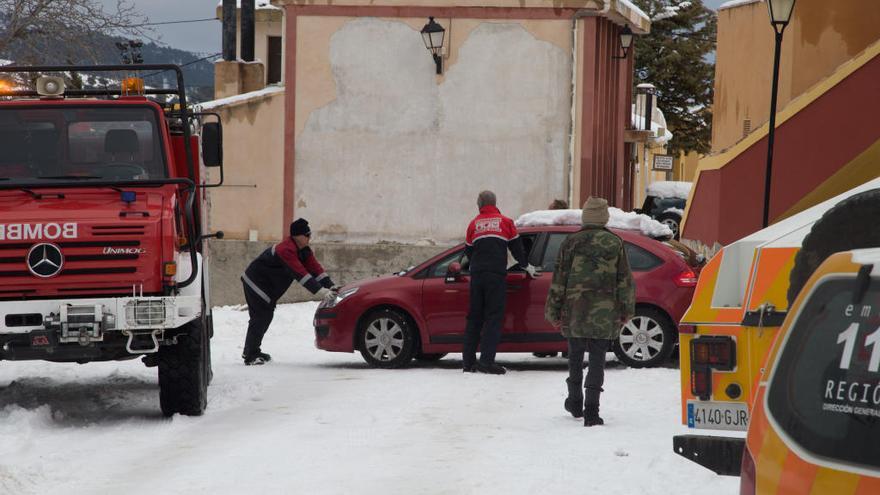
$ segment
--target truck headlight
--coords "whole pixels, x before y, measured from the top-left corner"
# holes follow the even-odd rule
[[[356,293],[360,289],[357,287],[352,288],[340,291],[335,299],[329,302],[322,302],[318,307],[325,308],[332,308],[348,297]]]

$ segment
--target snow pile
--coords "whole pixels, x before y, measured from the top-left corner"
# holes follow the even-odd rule
[[[692,186],[692,182],[662,181],[657,181],[648,185],[646,189],[647,195],[662,198],[677,198],[686,200],[689,196]]]
[[[610,228],[639,231],[644,235],[654,238],[672,236],[673,234],[670,228],[666,225],[657,221],[646,215],[633,212],[626,212],[614,207],[609,207],[609,221],[607,225]],[[521,215],[515,222],[518,227],[573,225],[581,226],[582,222],[582,209],[567,209],[565,210],[539,210]]]
[[[664,210],[663,213],[670,213],[668,212],[674,213],[682,217],[684,216],[684,210],[680,208],[671,207]]]
[[[418,362],[406,370],[368,369],[359,354],[331,353],[315,350],[312,323],[316,303],[279,305],[262,347],[274,358],[267,366],[244,367],[240,357],[248,319],[248,312],[222,307],[214,310],[215,333],[211,343],[214,375],[205,416],[163,418],[159,412],[156,368],[145,368],[138,360],[85,364],[3,360],[0,375],[0,493],[20,495],[145,494],[317,493],[324,494],[524,494],[564,492],[616,494],[684,495],[736,493],[740,478],[720,476],[672,452],[671,437],[690,431],[680,424],[680,377],[677,368],[633,369],[611,364],[606,371],[602,405],[603,427],[585,428],[563,410],[567,364],[563,358],[536,359],[529,354],[500,353],[496,359],[510,370],[504,377],[461,373],[461,355],[454,353],[435,363]]]

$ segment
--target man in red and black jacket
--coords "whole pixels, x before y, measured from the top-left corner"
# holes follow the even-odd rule
[[[290,225],[290,237],[262,252],[247,268],[242,276],[245,297],[248,307],[250,319],[242,357],[246,365],[261,365],[271,360],[271,355],[261,352],[261,342],[272,320],[277,302],[295,280],[308,290],[324,299],[332,299],[336,294],[332,281],[314,255],[309,245],[311,233],[306,219],[299,218]]]
[[[470,303],[463,352],[463,372],[478,372],[503,375],[507,370],[495,362],[496,348],[500,341],[506,297],[507,254],[509,250],[522,269],[533,278],[537,276],[535,267],[529,264],[523,244],[511,219],[502,215],[496,205],[496,195],[491,191],[484,191],[479,194],[477,202],[480,213],[469,225],[467,230],[465,254],[469,260],[470,282]],[[478,342],[481,350],[480,361],[475,360]]]

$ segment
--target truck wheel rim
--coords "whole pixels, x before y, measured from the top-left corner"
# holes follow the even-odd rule
[[[632,359],[638,361],[648,361],[656,357],[661,351],[663,347],[665,337],[663,333],[661,325],[655,320],[649,317],[643,316],[636,316],[631,319],[622,327],[619,339],[620,346],[626,355]]]
[[[403,329],[394,321],[388,318],[379,318],[372,321],[365,331],[365,346],[369,354],[375,359],[379,361],[390,361],[396,358],[402,351],[404,344],[404,336]]]

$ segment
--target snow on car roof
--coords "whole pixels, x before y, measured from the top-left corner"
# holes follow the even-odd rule
[[[656,181],[647,186],[646,191],[649,196],[653,196],[661,198],[672,198],[687,199],[690,193],[692,186],[692,182],[662,181]]]
[[[639,231],[644,235],[654,238],[663,237],[670,237],[674,234],[667,225],[657,221],[646,215],[633,212],[626,212],[614,207],[609,207],[609,221],[606,227],[619,229]],[[521,215],[515,222],[517,227],[558,226],[563,225],[575,225],[580,226],[582,222],[582,209],[565,209],[563,210],[538,210]]]

